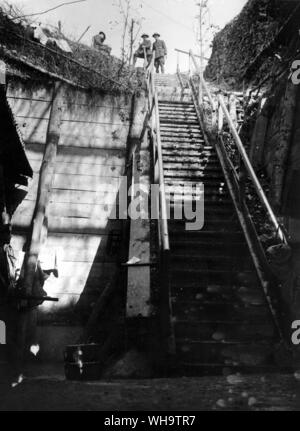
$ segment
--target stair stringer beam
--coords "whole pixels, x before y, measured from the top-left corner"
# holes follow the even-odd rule
[[[270,294],[270,282],[266,277],[264,271],[262,270],[262,266],[268,266],[267,261],[263,262],[262,263],[263,255],[259,258],[253,242],[248,225],[252,224],[252,231],[255,232],[255,228],[248,213],[248,224],[241,209],[235,194],[234,187],[231,181],[220,147],[214,142],[211,143],[207,135],[198,100],[195,95],[192,86],[189,81],[189,85],[191,93],[191,97],[194,104],[200,126],[203,132],[204,141],[206,145],[213,145],[216,150],[222,169],[237,215],[246,240],[249,251],[262,288],[271,313],[274,324],[278,334],[287,349],[288,347],[275,309],[272,302]],[[257,246],[261,247],[260,243],[257,240]],[[260,253],[264,254],[262,249]]]
[[[270,287],[271,282],[267,279],[266,275],[262,268],[267,265],[267,261],[262,262],[263,257],[259,258],[258,253],[256,252],[250,229],[255,233],[255,229],[249,213],[247,211],[247,220],[242,211],[233,186],[222,152],[219,145],[215,144],[216,151],[221,164],[222,169],[237,215],[246,240],[249,251],[257,273],[260,284],[262,288],[271,313],[274,324],[278,334],[281,340],[284,344],[287,347],[284,335],[278,318],[276,309],[273,305],[271,298],[272,294]],[[260,247],[257,240],[257,245]]]

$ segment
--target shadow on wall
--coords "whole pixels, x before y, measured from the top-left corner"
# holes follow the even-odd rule
[[[124,237],[124,226],[127,220],[116,220],[116,215],[118,211],[119,193],[103,193],[101,204],[86,203],[74,204],[69,202],[63,203],[55,201],[55,196],[61,196],[63,201],[66,195],[76,195],[70,190],[54,190],[50,206],[48,238],[41,252],[40,259],[44,270],[52,270],[56,259],[58,264],[59,278],[57,279],[52,276],[46,281],[44,288],[50,296],[58,296],[60,300],[59,304],[47,303],[40,307],[40,321],[44,323],[59,322],[70,323],[83,322],[89,317],[92,306],[108,284],[115,280],[115,276],[120,273],[122,248],[122,241]],[[14,224],[13,231],[14,235],[13,244],[17,250],[23,249],[19,257],[19,267],[23,261],[27,238],[30,230],[25,229],[26,221],[32,217],[34,202],[29,195],[24,207],[18,214],[18,219],[22,218],[22,214],[27,214],[23,225]],[[62,210],[67,212],[61,215],[64,219],[64,224],[55,224],[59,217],[51,218],[51,205],[56,212]],[[86,195],[86,191],[81,191],[79,195],[79,199]],[[97,197],[97,193],[92,192],[93,199]],[[30,206],[30,212],[26,207],[26,203]]]

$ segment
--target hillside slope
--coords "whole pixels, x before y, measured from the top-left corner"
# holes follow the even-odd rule
[[[97,89],[102,91],[117,92],[131,92],[141,85],[140,81],[135,70],[122,63],[122,61],[116,57],[105,54],[83,44],[72,41],[60,33],[58,35],[58,30],[46,28],[47,34],[52,37],[66,40],[72,48],[72,53],[68,54],[51,45],[44,46],[31,38],[29,23],[24,21],[17,23],[0,9],[0,57],[7,63],[12,74],[23,74],[25,78],[31,77],[40,69],[59,76],[74,83],[80,87]],[[25,66],[28,64],[33,65],[29,69]]]
[[[242,87],[243,83],[259,83],[271,70],[280,69],[289,58],[291,53],[291,39],[298,36],[298,28],[300,5],[298,1],[290,0],[285,1],[273,0],[249,0],[239,15],[220,32],[216,36],[213,43],[213,52],[206,71],[206,77],[210,80],[232,88]]]

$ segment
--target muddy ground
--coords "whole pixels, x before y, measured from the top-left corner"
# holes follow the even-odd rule
[[[300,375],[264,375],[246,376],[238,375],[223,377],[186,378],[170,379],[138,380],[118,380],[94,382],[66,382],[61,369],[51,370],[45,369],[41,372],[24,379],[23,383],[12,389],[8,382],[0,381],[0,411],[177,411],[209,411],[213,410],[256,411],[295,411],[300,410]]]

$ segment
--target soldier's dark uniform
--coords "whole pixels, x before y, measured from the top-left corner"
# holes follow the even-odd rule
[[[147,36],[139,46],[138,50],[134,53],[134,65],[136,62],[138,57],[144,59],[145,57],[145,52],[148,63],[150,63],[152,58],[152,46],[151,41],[147,38],[150,36]],[[147,35],[143,35],[142,37],[145,36]]]
[[[102,32],[101,31],[98,35],[94,36],[93,41],[93,48],[95,49],[99,49],[99,47],[101,48],[104,44],[106,37],[104,33]]]
[[[161,72],[165,74],[165,58],[167,55],[167,49],[166,44],[164,41],[157,38],[153,45],[153,50],[155,53],[155,62],[156,72],[159,73],[161,67]],[[159,37],[161,36],[157,33],[152,36],[154,37]]]

